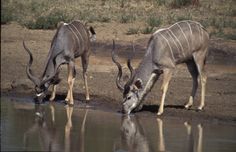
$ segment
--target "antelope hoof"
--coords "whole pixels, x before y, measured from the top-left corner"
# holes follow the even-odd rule
[[[190,105],[186,104],[184,107],[186,108],[184,109],[188,109],[186,110],[191,109],[189,108],[193,105]]]
[[[162,115],[163,111],[158,111],[157,115],[159,116]]]
[[[184,108],[185,106],[185,109],[189,109],[193,104],[193,98],[194,97],[190,96],[189,101],[185,104]]]
[[[196,109],[199,111],[202,111],[204,107],[205,106],[200,106]]]
[[[50,97],[49,101],[54,101],[55,97]]]
[[[86,101],[89,101],[90,99],[90,97],[86,97]]]
[[[69,102],[65,100],[63,103],[65,104],[65,106],[73,107],[74,105],[74,103],[69,103]]]

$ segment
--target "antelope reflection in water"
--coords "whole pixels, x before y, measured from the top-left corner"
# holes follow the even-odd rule
[[[123,146],[128,148],[128,151],[137,152],[149,152],[150,150],[148,142],[141,124],[140,124],[138,119],[137,117],[133,117],[133,120],[131,119],[129,115],[122,117],[121,134],[121,142]]]
[[[187,122],[184,122],[184,125],[186,129],[187,133],[187,150],[183,150],[185,151],[198,152],[202,152],[202,148],[203,132],[203,128],[201,124],[196,124],[197,128],[197,130],[193,130],[191,125]],[[169,151],[167,150],[166,150],[165,137],[164,139],[165,135],[163,129],[163,121],[159,118],[157,118],[158,134],[159,134],[158,139],[158,146],[157,150],[160,151]]]
[[[66,106],[65,109],[66,107],[67,121],[67,122],[65,126],[65,152],[76,151],[83,152],[85,151],[84,144],[85,146],[84,140],[85,142],[85,136],[84,138],[85,132],[85,127],[88,111],[88,109],[86,109],[82,123],[80,132],[79,141],[79,149],[73,149],[72,151],[71,147],[72,143],[71,145],[71,130],[73,127],[72,121],[73,107],[71,106]]]
[[[55,125],[55,109],[53,104],[50,104],[49,107],[50,107],[51,115],[51,119],[50,123],[53,125],[50,125],[46,120],[46,118],[45,105],[35,105],[35,118],[33,126],[28,129],[24,134],[24,145],[26,152],[29,147],[29,141],[28,137],[34,135],[32,134],[38,133],[41,150],[46,151],[58,151],[61,149],[58,142],[57,131]]]
[[[72,126],[72,119],[71,121],[73,111],[73,107],[69,106],[64,107],[66,108],[67,120],[67,122],[65,126],[65,152],[69,152],[70,150],[70,134]]]
[[[195,132],[194,133],[194,129],[196,129],[196,128],[192,128],[192,124],[191,126],[188,122],[185,122],[184,124],[186,128],[188,137],[189,144],[188,151],[198,152],[202,152],[202,148],[203,136],[203,128],[201,124],[200,123],[195,126],[197,127],[197,131]]]
[[[145,130],[139,121],[137,117],[124,116],[122,119],[121,132],[121,143],[123,148],[118,150],[113,150],[116,151],[139,152],[161,151],[172,151],[171,149],[168,150],[168,143],[165,142],[165,138],[166,139],[171,137],[166,134],[165,133],[165,129],[172,129],[170,128],[165,128],[165,126],[162,119],[158,118],[157,119],[157,135],[155,147],[156,147],[154,151],[149,143],[149,139],[147,138],[145,134]],[[201,124],[199,123],[192,126],[187,122],[185,122],[182,129],[186,130],[187,134],[187,147],[183,146],[184,147],[180,146],[180,148],[184,151],[201,152],[202,150],[203,132],[203,128]],[[177,135],[174,132],[173,135]],[[196,131],[195,129],[196,126]]]

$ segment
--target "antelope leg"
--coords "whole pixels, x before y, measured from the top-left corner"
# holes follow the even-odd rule
[[[85,93],[86,99],[86,100],[90,100],[89,92],[87,80],[87,71],[89,59],[87,54],[86,54],[81,57],[81,58],[83,70],[83,75],[85,88],[86,94]]]
[[[84,79],[84,83],[86,92],[86,100],[90,100],[89,92],[87,80],[87,72],[84,72],[83,75]]]
[[[200,77],[201,81],[201,100],[200,104],[198,108],[200,110],[202,110],[205,105],[205,94],[206,90],[205,92],[206,88],[206,83],[207,77],[203,74],[202,73]]]
[[[170,80],[172,75],[172,69],[165,69],[163,74],[164,74],[163,79],[162,88],[161,86],[162,94],[161,102],[157,115],[161,115],[163,113],[164,109],[164,102],[165,98],[169,83]]]
[[[55,99],[56,93],[56,89],[57,85],[53,85],[52,88],[52,93],[49,100],[52,101]]]
[[[197,66],[198,71],[200,76],[201,86],[201,101],[199,107],[198,105],[198,110],[202,110],[205,104],[205,95],[206,85],[207,77],[205,71],[205,58],[202,57],[206,55],[204,53],[207,51],[203,51],[203,54],[202,52],[198,53],[195,53],[194,56],[194,60]]]
[[[186,63],[187,65],[188,70],[190,73],[192,77],[193,83],[191,95],[190,94],[189,100],[185,105],[186,110],[187,109],[191,107],[193,103],[194,98],[198,87],[198,77],[199,73],[198,72],[197,67],[193,59],[191,60]]]
[[[65,100],[69,102],[69,104],[73,105],[74,104],[73,95],[73,86],[75,78],[75,69],[74,62],[71,61],[68,65],[68,87],[69,85],[67,96]]]

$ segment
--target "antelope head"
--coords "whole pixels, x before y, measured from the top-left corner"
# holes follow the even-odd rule
[[[33,73],[31,69],[31,66],[33,62],[33,57],[31,52],[26,46],[23,40],[23,44],[24,48],[28,53],[30,57],[29,61],[26,67],[26,72],[27,76],[35,85],[35,99],[34,97],[35,103],[39,103],[43,102],[45,97],[46,97],[46,93],[49,87],[52,82],[55,75],[56,75],[58,66],[56,66],[55,62],[55,58],[50,60],[53,60],[54,66],[52,73],[49,75],[44,75],[40,78],[36,77]]]
[[[128,114],[134,109],[138,106],[141,100],[140,96],[142,88],[143,87],[142,80],[140,79],[135,80],[135,71],[132,66],[131,63],[131,56],[127,61],[127,65],[130,71],[130,75],[129,79],[125,84],[124,86],[121,85],[122,69],[121,65],[120,64],[116,59],[115,54],[115,43],[113,39],[112,59],[112,60],[116,65],[118,68],[118,74],[116,78],[116,84],[118,88],[122,93],[123,91],[122,113]],[[133,44],[133,54],[135,50]]]

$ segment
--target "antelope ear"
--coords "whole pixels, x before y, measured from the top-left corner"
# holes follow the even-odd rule
[[[141,79],[137,79],[134,84],[137,89],[142,89],[143,87],[143,83]]]

